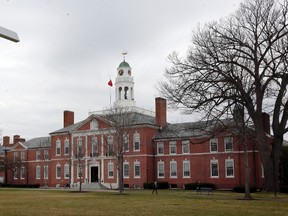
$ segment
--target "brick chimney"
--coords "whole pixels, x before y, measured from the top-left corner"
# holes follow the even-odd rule
[[[5,147],[9,147],[10,143],[10,137],[8,136],[4,136],[3,139],[3,146]]]
[[[158,98],[155,98],[155,102],[156,118],[156,125],[163,127],[165,127],[167,124],[167,118],[166,99],[160,97],[156,97]]]
[[[66,110],[64,112],[64,128],[74,124],[74,112]]]
[[[271,134],[270,129],[270,117],[268,113],[262,113],[262,119],[264,130],[266,133],[270,135]]]
[[[25,142],[25,139],[20,137],[20,135],[14,135],[13,140],[13,144],[15,144],[19,142]]]

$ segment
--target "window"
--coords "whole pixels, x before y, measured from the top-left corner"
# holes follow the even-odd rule
[[[140,178],[140,162],[134,162],[134,178]]]
[[[77,143],[77,156],[78,158],[82,158],[84,155],[82,142],[82,138],[78,138]]]
[[[82,178],[83,174],[82,171],[83,173],[82,164],[81,163],[77,165],[77,177],[78,179]]]
[[[91,130],[95,130],[98,129],[98,123],[96,119],[93,119],[90,124],[90,126]]]
[[[69,141],[66,137],[64,144],[64,153],[65,155],[69,155],[69,144],[70,146]]]
[[[233,138],[231,137],[226,137],[225,139],[224,137],[225,152],[231,152],[233,149]]]
[[[108,162],[108,178],[113,178],[114,176],[114,163],[110,162],[109,164]]]
[[[176,154],[176,143],[174,140],[173,142],[169,142],[169,146],[170,154]]]
[[[165,174],[164,176],[164,162],[163,161],[159,161],[158,164],[158,178],[164,178]]]
[[[123,174],[124,178],[129,178],[129,163],[124,163],[123,166]]]
[[[187,160],[183,161],[183,177],[185,178],[190,177],[190,161],[185,161]]]
[[[90,156],[95,157],[99,156],[98,155],[98,142],[97,137],[92,137],[92,155]]]
[[[56,142],[56,156],[62,155],[61,154],[61,142],[62,141],[58,140]]]
[[[157,154],[159,155],[163,155],[164,153],[164,143],[162,142],[158,143],[157,144]]]
[[[21,161],[25,161],[25,152],[21,152]]]
[[[126,151],[124,152],[129,151],[129,135],[128,134],[124,134],[123,137],[123,150]]]
[[[210,139],[210,152],[218,152],[218,139],[216,138],[212,138],[214,139]]]
[[[225,167],[226,177],[229,178],[229,177],[232,178],[234,177],[234,160],[232,159],[226,159],[225,162]]]
[[[176,178],[177,176],[177,162],[175,161],[171,161],[170,164],[170,177],[172,178]]]
[[[48,160],[49,158],[49,152],[46,148],[44,151],[44,160]]]
[[[22,166],[20,172],[20,177],[21,179],[25,179],[25,167]]]
[[[12,171],[14,171],[14,177],[13,175],[14,179],[18,179],[18,169]]]
[[[69,178],[69,164],[65,164],[64,169],[64,178],[67,179]]]
[[[210,163],[211,177],[212,178],[217,178],[219,177],[218,166],[218,160],[211,160]]]
[[[137,131],[134,135],[134,151],[140,151],[140,135]]]
[[[190,144],[189,140],[186,140],[182,141],[182,153],[184,154],[188,154],[190,151],[189,146],[189,142]]]
[[[113,137],[111,136],[109,136],[107,140],[108,148],[107,156],[113,156]]]
[[[14,162],[18,161],[18,152],[14,152]]]
[[[41,175],[41,169],[39,165],[37,165],[36,168],[36,179],[40,179]]]
[[[61,177],[61,165],[57,164],[59,165],[56,165],[56,179],[60,179]]]
[[[44,179],[48,179],[48,165],[45,165],[44,168]]]
[[[37,150],[36,153],[36,159],[38,162],[41,158],[41,154],[40,150]]]

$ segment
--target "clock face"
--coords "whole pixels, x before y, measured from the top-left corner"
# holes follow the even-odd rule
[[[124,71],[123,70],[119,70],[118,74],[121,76],[123,75]]]

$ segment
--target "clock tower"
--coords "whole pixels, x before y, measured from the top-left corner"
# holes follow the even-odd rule
[[[133,107],[137,104],[134,100],[134,80],[132,74],[132,69],[129,64],[125,61],[125,55],[128,53],[123,53],[124,58],[117,69],[117,76],[115,82],[115,104],[116,106],[125,107]]]

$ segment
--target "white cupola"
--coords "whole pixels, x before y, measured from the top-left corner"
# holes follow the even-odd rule
[[[125,57],[123,61],[123,63],[122,61],[117,69],[117,76],[115,82],[115,104],[116,106],[125,107],[134,107],[136,103],[134,100],[134,82],[131,70],[132,70],[130,66],[125,60]]]

